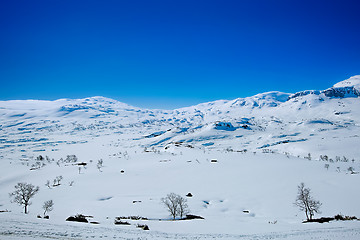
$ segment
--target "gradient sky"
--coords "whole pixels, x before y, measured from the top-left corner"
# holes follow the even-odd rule
[[[188,106],[207,101],[251,96],[258,93],[276,90],[289,93],[309,89],[325,89],[340,81],[360,73],[360,1],[272,0],[197,1],[177,0],[122,0],[81,1],[77,0],[13,0],[0,2],[0,100],[23,99],[39,99],[52,100],[60,98],[80,98],[92,96],[105,96],[139,107],[169,109]]]

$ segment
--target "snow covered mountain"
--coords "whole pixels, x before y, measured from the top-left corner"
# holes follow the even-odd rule
[[[92,139],[107,136],[113,136],[112,143],[130,146],[136,145],[142,147],[157,147],[169,149],[173,146],[184,144],[190,147],[227,149],[233,151],[259,151],[266,149],[298,155],[302,155],[312,152],[319,154],[326,154],[349,152],[358,153],[352,150],[354,145],[359,144],[360,122],[360,76],[355,76],[336,84],[327,90],[308,90],[292,94],[277,92],[268,92],[245,98],[240,98],[233,100],[221,100],[173,110],[153,110],[137,108],[108,98],[100,97],[93,97],[82,99],[62,99],[54,101],[24,100],[6,101],[0,102],[0,148],[3,153],[10,151],[21,151],[23,156],[32,152],[42,151],[50,145],[55,152],[59,145],[88,142]]]
[[[173,110],[154,110],[137,108],[108,98],[96,97],[81,99],[61,99],[54,101],[20,100],[0,102],[0,191],[6,194],[0,194],[0,239],[22,239],[31,237],[38,239],[125,239],[287,239],[291,240],[308,239],[359,239],[360,233],[359,221],[334,221],[327,224],[302,224],[305,215],[294,206],[297,187],[301,181],[311,188],[314,199],[322,201],[322,216],[334,216],[339,213],[360,218],[360,210],[358,206],[359,192],[356,187],[360,184],[359,171],[360,119],[359,76],[354,76],[325,90],[309,90],[296,93],[267,92],[250,97],[231,100],[221,100]],[[202,216],[202,220],[171,221],[160,199],[172,192],[186,197],[191,214]],[[14,192],[14,186],[21,181],[40,186],[40,190],[33,199],[29,214],[23,214],[23,209],[10,201],[8,193]],[[90,216],[94,224],[75,223],[64,220],[75,214]],[[55,206],[48,220],[41,218],[43,211],[42,204],[50,199],[54,201]],[[114,219],[120,216],[142,216],[149,220],[124,219],[131,225],[114,225]],[[149,225],[150,232],[136,228],[137,224]]]

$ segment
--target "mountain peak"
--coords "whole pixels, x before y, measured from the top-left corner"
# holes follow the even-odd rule
[[[354,87],[356,90],[360,91],[360,75],[356,75],[351,77],[350,78],[335,84],[333,87],[336,88],[350,87]]]
[[[327,97],[334,98],[341,98],[354,97],[356,98],[360,96],[360,75],[356,75],[351,77],[350,78],[337,83],[332,87],[325,90],[320,91],[318,90],[309,90],[301,91],[291,95],[288,99],[292,99],[298,97],[309,95],[318,95],[323,94]]]
[[[355,98],[360,96],[360,75],[356,75],[347,79],[336,84],[332,87],[326,90],[322,91],[327,97],[338,97],[342,98],[349,97],[355,97]]]

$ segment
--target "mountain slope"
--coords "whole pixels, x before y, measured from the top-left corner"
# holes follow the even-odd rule
[[[358,206],[359,192],[356,187],[360,184],[359,167],[360,100],[355,94],[327,95],[325,90],[312,90],[292,94],[273,92],[259,94],[252,97],[217,101],[169,111],[140,109],[108,98],[96,97],[81,99],[62,99],[55,101],[0,101],[0,191],[5,194],[0,194],[0,239],[26,239],[30,236],[42,239],[82,239],[87,238],[102,239],[249,239],[280,238],[292,240],[299,239],[359,239],[360,233],[359,221],[334,221],[324,224],[310,223],[302,224],[306,214],[294,206],[298,185],[302,182],[311,189],[311,196],[323,203],[319,217],[339,214],[360,217],[360,210]],[[172,192],[186,198],[191,214],[202,216],[202,220],[171,221],[166,208],[162,204],[162,198]],[[40,190],[32,199],[33,204],[29,208],[29,214],[23,214],[23,209],[10,201],[8,193],[14,192],[14,186],[21,181],[40,186]],[[73,223],[64,220],[75,214],[90,216],[89,220],[100,224]],[[43,203],[51,199],[55,202],[54,210],[49,213],[50,219],[37,218],[43,215]],[[139,216],[149,218],[145,220],[123,219],[131,225],[114,225],[114,219],[120,216]],[[346,92],[350,85],[332,87],[338,92]],[[149,225],[150,232],[137,228],[137,224]]]
[[[244,150],[259,151],[265,148],[297,155],[303,155],[310,151],[318,154],[322,151],[336,152],[340,150],[334,147],[340,138],[341,152],[348,152],[350,147],[359,142],[360,110],[359,92],[360,76],[355,76],[336,84],[332,87],[323,91],[312,90],[304,91],[293,94],[274,92],[263,93],[250,97],[231,100],[221,100],[173,110],[151,110],[138,108],[105,97],[94,97],[82,99],[62,99],[54,101],[40,101],[36,100],[16,101],[0,101],[0,148],[4,151],[19,151],[19,147],[23,154],[43,150],[45,146],[53,146],[55,151],[59,145],[83,142],[87,142],[94,138],[109,136],[116,138],[116,144],[149,147],[155,146],[163,148],[177,144],[186,144],[191,147],[229,149],[240,151]],[[315,147],[312,140],[318,143]]]

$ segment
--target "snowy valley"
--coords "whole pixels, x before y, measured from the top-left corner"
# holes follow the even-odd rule
[[[314,197],[322,202],[321,211],[316,217],[332,217],[338,214],[360,217],[359,197],[360,167],[360,76],[354,76],[324,90],[308,90],[296,93],[267,92],[250,97],[231,100],[221,100],[173,110],[158,110],[137,108],[105,97],[91,97],[83,99],[61,99],[54,101],[26,100],[0,101],[0,108],[0,225],[0,239],[102,239],[307,239],[360,239],[360,221],[332,221],[328,223],[301,223],[307,218],[294,204],[297,193],[297,186],[302,182],[310,188]],[[161,199],[173,192],[186,198],[190,213],[205,219],[172,221]],[[23,214],[23,207],[10,202],[9,195],[19,181],[41,186],[39,191],[32,199],[28,214]],[[67,217],[77,214],[91,216],[90,220],[99,224],[66,222]],[[50,219],[36,218],[43,213],[42,204],[48,200],[54,200],[54,210],[49,213]],[[121,216],[141,216],[148,220],[126,220],[130,225],[114,225],[114,219]],[[145,223],[151,230],[145,231],[135,226]],[[56,183],[55,179],[61,176],[61,180]]]

